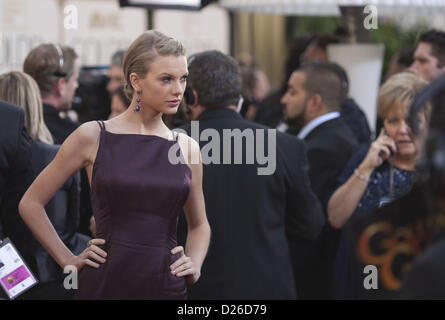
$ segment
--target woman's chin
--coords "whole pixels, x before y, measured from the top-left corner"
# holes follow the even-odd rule
[[[162,113],[165,115],[173,115],[177,113],[179,106],[175,106],[177,107],[169,107],[164,109]]]
[[[416,148],[414,144],[408,144],[404,145],[398,145],[398,150],[397,154],[402,157],[415,157],[417,153],[417,152]]]

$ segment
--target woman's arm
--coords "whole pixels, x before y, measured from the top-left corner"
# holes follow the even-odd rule
[[[192,182],[190,192],[184,206],[188,227],[188,233],[186,242],[185,255],[183,247],[177,247],[172,250],[172,254],[182,252],[182,257],[177,260],[171,267],[172,273],[179,277],[186,276],[189,284],[193,284],[199,279],[201,267],[204,261],[208,248],[210,240],[210,227],[207,220],[202,186],[202,164],[199,146],[193,139],[186,137],[187,147],[188,151],[184,152],[192,172]]]
[[[343,185],[336,190],[328,202],[327,211],[330,224],[335,228],[342,228],[357,207],[368,185],[368,182],[362,180],[357,176],[354,173]],[[362,164],[357,169],[359,173],[368,180],[374,168],[367,168]]]
[[[327,211],[329,222],[335,228],[342,228],[353,213],[357,207],[369,183],[365,179],[368,181],[374,169],[382,164],[384,160],[388,159],[391,155],[390,148],[394,151],[396,150],[395,142],[389,137],[384,135],[383,129],[377,140],[372,143],[368,152],[365,158],[360,165],[356,168],[358,172],[364,179],[361,180],[357,174],[352,174],[350,178],[340,187],[336,190],[328,202]]]
[[[86,264],[97,268],[98,264],[88,258],[92,258],[100,262],[104,262],[105,252],[95,245],[104,243],[103,239],[96,239],[92,240],[94,245],[89,247],[80,256],[75,256],[65,245],[58,235],[50,221],[45,211],[44,207],[54,195],[73,174],[85,166],[90,165],[97,149],[99,133],[99,128],[96,123],[86,123],[81,126],[70,135],[63,144],[52,162],[42,171],[29,188],[24,195],[19,205],[19,209],[20,215],[42,245],[50,254],[57,263],[63,268],[68,265],[73,265],[80,270]]]

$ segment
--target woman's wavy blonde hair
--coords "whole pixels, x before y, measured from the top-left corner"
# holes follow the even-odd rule
[[[25,126],[32,140],[39,141],[50,144],[53,144],[53,138],[50,132],[44,122],[43,114],[43,110],[40,92],[38,85],[32,77],[22,72],[14,71],[0,75],[0,99],[18,106],[24,109],[25,117]]]

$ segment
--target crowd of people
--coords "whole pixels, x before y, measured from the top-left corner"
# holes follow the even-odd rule
[[[22,70],[0,74],[0,239],[10,238],[40,282],[22,295],[22,299],[308,299],[445,298],[440,282],[445,224],[444,158],[445,32],[432,30],[422,33],[414,49],[397,54],[379,91],[377,106],[381,127],[373,140],[369,122],[360,106],[348,94],[350,83],[346,70],[329,60],[326,47],[341,40],[331,35],[297,37],[290,48],[282,85],[272,91],[266,75],[253,60],[240,61],[218,51],[205,51],[187,57],[182,43],[157,31],[145,31],[124,51],[116,52],[111,59],[107,89],[111,102],[108,118],[79,124],[68,116],[78,85],[79,58],[73,47],[45,43],[29,51]],[[258,158],[249,162],[250,153],[266,150],[274,156],[273,174],[258,175],[265,162]],[[73,266],[80,272],[78,290],[70,290],[64,287],[64,267]],[[364,266],[375,265],[378,271],[378,290],[364,286]],[[232,147],[225,138],[228,131],[242,134],[241,143]],[[182,161],[172,162],[172,150]]]

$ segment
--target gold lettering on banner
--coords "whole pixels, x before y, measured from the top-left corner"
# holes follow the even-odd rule
[[[419,220],[410,225],[396,228],[389,221],[381,221],[370,225],[362,232],[359,238],[357,248],[357,255],[361,263],[365,265],[375,265],[379,270],[380,280],[383,287],[388,290],[396,290],[400,288],[401,282],[400,275],[410,269],[413,259],[422,252],[425,248],[430,246],[432,242],[432,230],[436,228],[442,231],[445,230],[445,222],[443,214],[437,214],[425,220]],[[404,263],[395,264],[395,259],[404,257]]]
[[[113,28],[115,29],[120,28],[119,18],[118,14],[113,14],[107,15],[103,14],[100,12],[95,12],[90,16],[89,27],[92,28],[96,28],[100,29],[105,28]]]

